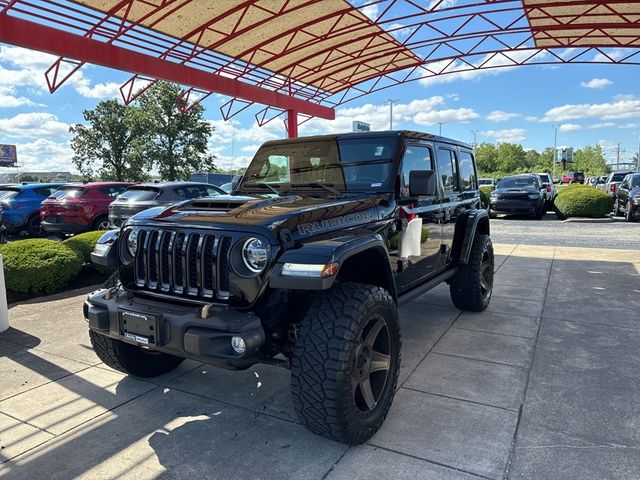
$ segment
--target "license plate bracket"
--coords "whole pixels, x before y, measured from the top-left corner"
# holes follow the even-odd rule
[[[120,328],[122,336],[127,340],[138,344],[147,345],[157,345],[158,325],[158,321],[157,316],[143,313],[124,310],[119,312]]]

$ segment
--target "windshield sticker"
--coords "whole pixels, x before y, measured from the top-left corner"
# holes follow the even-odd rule
[[[382,187],[382,183],[380,182],[376,182],[378,183],[373,183],[372,182],[371,187]]]
[[[299,225],[298,230],[301,235],[316,233],[345,226],[349,226],[354,224],[358,224],[374,220],[373,212],[369,211],[364,211],[333,218]]]
[[[375,152],[374,156],[380,156],[382,155],[384,150],[384,146],[377,146]]]

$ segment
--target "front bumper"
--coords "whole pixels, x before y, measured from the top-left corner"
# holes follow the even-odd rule
[[[502,214],[533,214],[537,213],[542,203],[538,200],[507,200],[499,199],[494,201],[490,201],[490,208],[492,212]]]
[[[189,306],[139,297],[120,289],[109,299],[108,289],[101,289],[90,294],[83,307],[84,316],[93,331],[135,345],[180,357],[229,368],[242,369],[247,368],[260,360],[260,354],[265,343],[265,333],[259,318],[251,312],[243,312],[224,306],[211,306],[206,319],[201,319],[202,307]],[[155,318],[149,343],[144,343],[145,332],[133,330],[128,331],[122,316],[124,312]],[[232,336],[241,336],[247,348],[243,354],[236,353],[231,346]],[[137,337],[143,341],[131,340]]]

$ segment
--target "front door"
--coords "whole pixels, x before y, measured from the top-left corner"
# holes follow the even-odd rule
[[[433,150],[429,145],[408,142],[402,159],[399,198],[401,227],[391,240],[390,255],[396,269],[396,282],[400,293],[409,290],[438,269],[441,263],[441,258],[439,251],[442,240],[442,215],[439,199],[435,196],[421,196],[417,198],[411,198],[409,194],[409,173],[413,170],[434,170]]]

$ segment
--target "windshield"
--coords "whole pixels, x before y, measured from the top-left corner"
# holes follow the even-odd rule
[[[155,199],[159,195],[160,191],[159,189],[150,187],[134,187],[127,190],[118,197],[118,200],[125,201],[133,202],[148,201]]]
[[[81,197],[85,192],[86,194],[86,189],[79,187],[62,187],[51,194],[49,198],[54,198],[59,200],[76,199]]]
[[[498,183],[497,187],[498,189],[515,188],[539,188],[538,180],[534,177],[509,177],[501,179]]]
[[[282,190],[297,189],[308,189],[311,184],[321,183],[340,191],[378,191],[389,190],[393,159],[396,151],[397,139],[385,137],[340,140],[304,141],[265,146],[259,149],[244,175],[240,190],[251,189],[262,184],[267,184]]]
[[[7,200],[13,198],[14,198],[22,191],[19,189],[13,189],[3,188],[5,189],[0,189],[0,200]]]
[[[616,173],[612,174],[612,177],[610,181],[613,182],[622,181],[627,174],[628,173]]]

